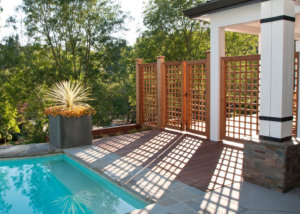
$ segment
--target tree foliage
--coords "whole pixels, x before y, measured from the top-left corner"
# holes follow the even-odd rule
[[[23,0],[22,9],[27,16],[24,21],[26,26],[28,37],[32,38],[35,44],[42,44],[49,49],[53,71],[58,79],[68,79],[70,78],[87,80],[89,77],[92,78],[99,72],[99,67],[102,67],[106,58],[106,50],[117,43],[117,39],[111,36],[111,35],[121,29],[125,17],[121,12],[118,5],[106,0],[96,1],[98,0]]]
[[[156,62],[156,56],[164,55],[168,61],[203,59],[210,47],[210,32],[207,23],[202,23],[188,18],[183,15],[182,11],[203,2],[203,0],[151,0],[145,5],[144,16],[144,24],[146,28],[133,46],[128,46],[127,41],[114,37],[115,33],[124,30],[124,21],[126,17],[116,2],[107,0],[24,0],[19,9],[25,14],[25,18],[21,20],[24,25],[27,43],[20,45],[18,34],[4,39],[0,45],[0,138],[7,140],[13,139],[29,142],[43,142],[48,131],[47,126],[48,120],[43,111],[49,104],[45,97],[45,93],[53,83],[66,80],[81,81],[91,89],[91,95],[93,99],[88,102],[97,112],[93,118],[93,126],[109,126],[113,120],[120,119],[130,122],[135,122],[135,66],[134,59],[141,58],[146,62]],[[226,32],[226,54],[231,56],[257,53],[257,37],[252,35]],[[13,26],[19,20],[8,19]]]
[[[201,27],[200,22],[188,18],[183,15],[182,11],[203,2],[200,0],[187,0],[189,1],[181,0],[150,0],[144,11],[144,24],[147,29],[138,40],[136,44],[137,55],[147,61],[154,61],[156,56],[161,55],[166,56],[166,60],[172,61],[175,60],[189,60],[202,58],[205,56],[205,52],[209,49],[209,29]]]

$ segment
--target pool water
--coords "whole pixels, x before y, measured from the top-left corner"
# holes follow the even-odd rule
[[[102,213],[109,214],[126,213],[136,209],[144,208],[147,204],[126,191],[70,158],[65,155],[55,155],[42,157],[18,159],[4,160],[0,160],[0,213],[27,213],[45,213],[49,214],[68,213]]]

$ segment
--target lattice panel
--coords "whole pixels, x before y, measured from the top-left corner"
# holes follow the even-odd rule
[[[166,81],[166,108],[167,112],[166,113],[166,126],[172,128],[178,129],[182,129],[183,127],[183,107],[184,103],[183,98],[183,92],[184,88],[183,83],[184,85],[183,78],[183,64],[180,62],[167,62],[169,63],[165,63]]]
[[[294,73],[293,90],[293,115],[292,130],[292,134],[295,138],[297,134],[297,128],[298,110],[298,95],[299,87],[298,83],[299,79],[299,53],[298,51],[295,55],[294,68]]]
[[[228,138],[232,140],[239,140],[245,137],[250,137],[254,138],[258,137],[258,128],[259,106],[259,88],[260,74],[259,69],[260,55],[255,56],[229,57],[223,58],[224,62],[223,66],[225,74],[225,107],[224,105],[225,111],[224,119],[225,125],[225,138]]]
[[[141,87],[142,95],[142,120],[145,125],[153,126],[157,126],[158,99],[157,98],[157,76],[156,63],[151,63],[147,64],[142,64],[140,68],[141,68],[141,73],[142,89]]]
[[[187,119],[187,130],[193,132],[197,132],[205,134],[207,130],[206,123],[207,111],[206,106],[207,102],[206,93],[207,88],[206,67],[206,59],[201,61],[193,61],[187,62],[187,83],[188,81],[187,88],[188,86],[187,111],[188,114]]]

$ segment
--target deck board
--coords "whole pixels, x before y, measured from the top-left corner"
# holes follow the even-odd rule
[[[168,131],[156,131],[141,132],[127,135],[123,135],[107,138],[102,138],[94,141],[94,145],[108,152],[118,155],[130,164],[134,164],[151,169],[153,171],[169,178],[178,180],[186,184],[194,187],[203,191],[210,191],[232,183],[241,181],[242,177],[242,169],[243,153],[242,149],[229,146],[219,143],[211,142],[197,137],[175,133]]]

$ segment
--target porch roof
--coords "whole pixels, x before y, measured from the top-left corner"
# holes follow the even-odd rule
[[[266,0],[211,0],[204,3],[198,5],[194,7],[183,11],[184,14],[190,18],[193,18],[212,13],[224,10],[229,9],[236,7],[243,6],[249,4],[258,3],[256,2],[268,1]]]

